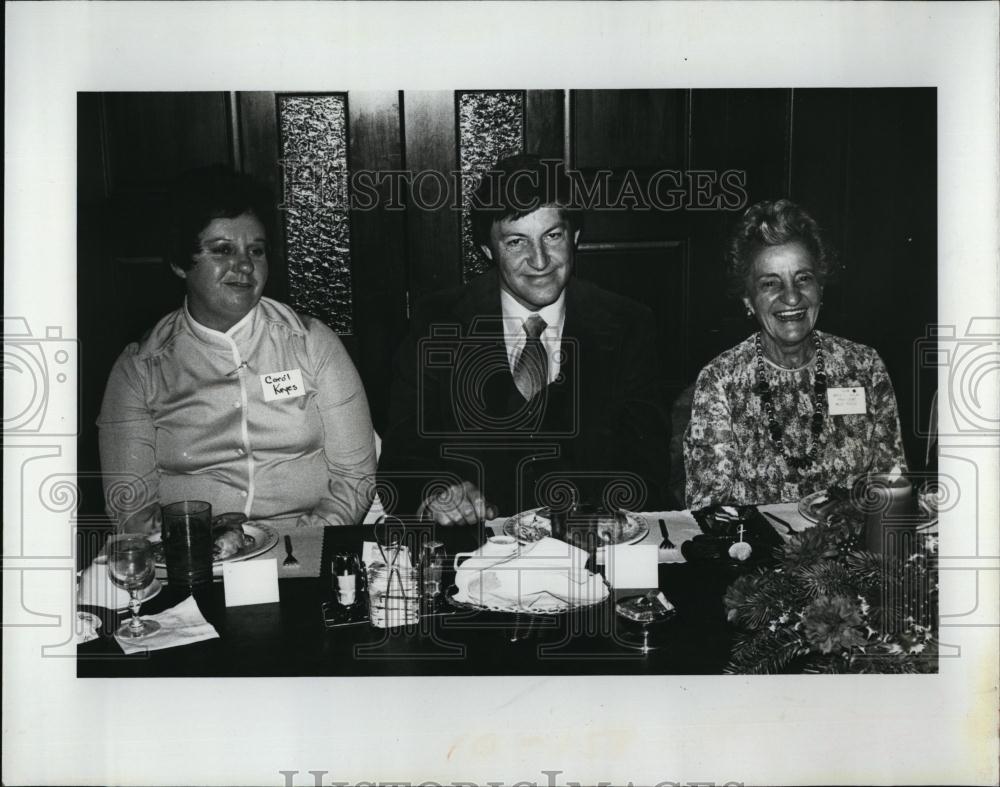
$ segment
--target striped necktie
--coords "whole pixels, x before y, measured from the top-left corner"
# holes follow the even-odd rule
[[[537,314],[533,314],[522,324],[527,337],[525,344],[514,366],[513,373],[514,384],[526,400],[530,400],[542,390],[548,383],[548,358],[540,336],[547,326],[546,321]]]

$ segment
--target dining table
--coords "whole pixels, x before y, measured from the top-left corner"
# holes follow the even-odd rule
[[[657,546],[656,587],[612,588],[604,601],[558,614],[531,614],[475,609],[449,603],[447,591],[412,624],[395,628],[375,628],[366,620],[338,620],[335,586],[329,565],[335,553],[360,553],[364,542],[410,539],[416,548],[430,539],[442,543],[446,559],[441,588],[452,586],[454,555],[476,549],[490,537],[503,534],[505,516],[476,525],[443,527],[427,523],[407,522],[328,527],[296,527],[293,522],[272,524],[276,545],[250,560],[276,562],[278,594],[276,602],[227,607],[224,582],[219,578],[192,591],[164,583],[161,590],[142,604],[141,615],[153,615],[172,608],[191,594],[204,618],[219,636],[177,647],[125,653],[111,634],[129,613],[80,602],[77,610],[95,615],[101,621],[95,638],[77,645],[77,677],[241,677],[308,676],[680,674],[719,674],[728,662],[734,634],[726,619],[722,596],[741,571],[771,569],[742,567],[731,561],[688,561],[683,546],[703,532],[689,510],[639,513],[649,529],[637,543]],[[632,646],[627,636],[630,623],[615,613],[616,600],[653,590],[661,593],[676,613],[658,625],[656,648],[644,652]],[[775,515],[786,524],[768,518],[776,542],[815,524],[800,514],[795,502],[757,507],[762,513]],[[285,535],[297,562],[286,566]],[[666,528],[669,543],[665,546],[660,521]],[[595,571],[604,571],[599,552]]]

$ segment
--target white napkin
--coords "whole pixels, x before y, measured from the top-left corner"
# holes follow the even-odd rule
[[[77,600],[79,605],[94,606],[99,606],[118,611],[127,609],[129,601],[129,595],[127,591],[114,584],[110,579],[106,563],[101,560],[97,560],[85,569],[80,577],[77,592]],[[155,579],[139,596],[141,601],[151,598],[161,590],[160,580]]]
[[[547,611],[597,603],[607,597],[609,591],[600,576],[592,573],[585,568],[587,552],[554,538],[544,538],[539,541],[525,546],[510,556],[476,556],[465,561],[456,572],[457,601],[490,608]]]
[[[93,614],[77,610],[74,631],[75,639],[77,644],[83,644],[98,638],[98,631],[102,624],[100,618]]]
[[[214,627],[205,620],[193,596],[189,596],[173,607],[157,614],[141,617],[159,622],[162,627],[156,633],[138,640],[125,640],[116,636],[118,643],[126,655],[179,646],[219,637]]]

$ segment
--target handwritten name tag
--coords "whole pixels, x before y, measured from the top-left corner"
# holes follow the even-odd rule
[[[265,401],[269,402],[279,399],[286,399],[299,397],[305,395],[305,388],[300,369],[293,369],[259,375]]]
[[[865,387],[846,387],[844,388],[828,388],[827,393],[829,415],[867,414]]]

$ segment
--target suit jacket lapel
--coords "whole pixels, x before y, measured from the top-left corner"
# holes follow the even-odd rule
[[[586,375],[585,393],[593,386],[603,386],[614,368],[613,360],[618,348],[623,327],[599,300],[593,298],[589,289],[592,285],[582,283],[574,277],[567,286],[566,317],[563,333],[564,357],[577,363],[580,375]],[[575,346],[567,347],[567,339],[572,339]]]
[[[499,415],[508,413],[523,404],[512,377],[508,363],[500,297],[499,281],[496,272],[491,270],[471,281],[454,308],[455,315],[462,326],[466,361],[483,383],[482,395],[488,412]]]

